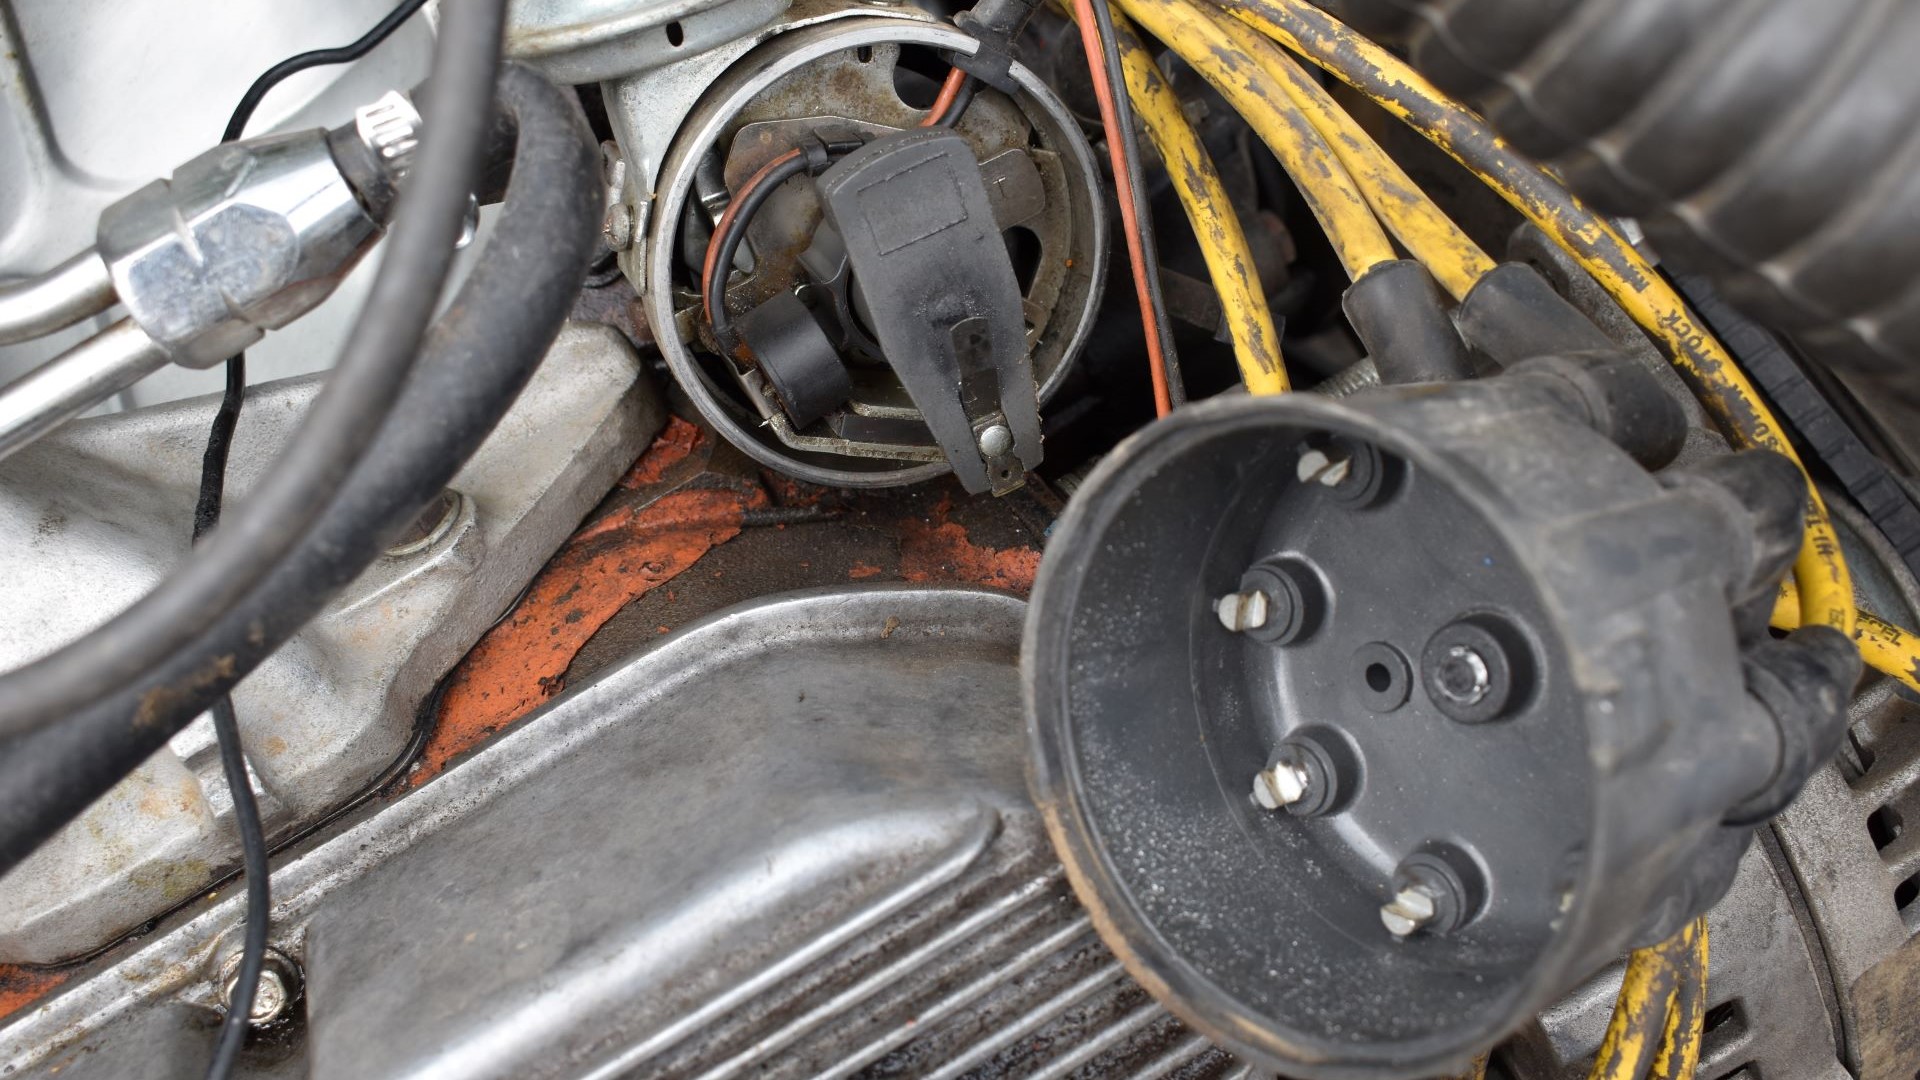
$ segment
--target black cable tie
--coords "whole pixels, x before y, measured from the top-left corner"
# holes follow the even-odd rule
[[[805,131],[791,136],[792,148],[799,151],[805,162],[808,175],[817,175],[826,169],[831,162],[832,155],[827,143],[812,131]]]
[[[972,10],[959,12],[955,17],[955,25],[979,42],[979,48],[971,54],[951,53],[951,64],[1003,93],[1013,95],[1020,91],[1019,83],[1011,76],[1011,67],[1015,60],[1009,39],[979,18]]]

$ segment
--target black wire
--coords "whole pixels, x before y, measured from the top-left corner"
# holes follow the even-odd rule
[[[294,74],[315,67],[353,62],[363,57],[387,38],[425,4],[425,0],[403,0],[391,12],[362,36],[346,46],[311,51],[295,55],[275,65],[259,76],[243,95],[222,138],[222,143],[239,139],[252,115],[266,95],[275,85]]]
[[[247,897],[241,958],[234,976],[232,991],[207,1073],[208,1080],[223,1080],[230,1075],[244,1042],[265,958],[270,926],[270,867],[263,825],[252,789],[231,695],[222,695],[212,706],[213,725],[241,844]],[[231,445],[244,400],[247,379],[244,351],[226,361],[224,392],[209,431],[194,514],[193,538],[196,543],[218,523],[223,501],[225,476]],[[266,94],[291,75],[314,67],[353,62],[367,55],[424,5],[425,0],[405,0],[358,40],[344,47],[305,52],[274,65],[250,85],[231,116],[221,142],[238,141]]]
[[[241,959],[235,971],[232,992],[206,1076],[210,1080],[227,1080],[244,1043],[268,945],[270,900],[268,850],[257,805],[254,799],[231,697],[223,696],[212,706],[213,724],[241,841],[246,882],[246,908]]]
[[[1185,403],[1184,382],[1174,345],[1161,276],[1157,247],[1150,211],[1141,150],[1130,98],[1125,83],[1116,27],[1107,0],[1094,0],[1091,4],[1104,59],[1104,74],[1120,132],[1108,132],[1108,138],[1120,138],[1131,193],[1134,215],[1140,230],[1139,241],[1148,295],[1165,365],[1169,400],[1175,408]]]
[[[737,197],[741,204],[727,222],[727,227],[720,235],[711,278],[705,284],[705,295],[710,298],[711,324],[716,338],[722,339],[723,348],[730,325],[730,316],[726,305],[725,284],[748,224],[775,190],[794,177],[809,170],[808,156],[803,153],[784,161],[769,172],[761,182],[742,191]]]
[[[943,128],[952,128],[962,119],[966,110],[978,92],[979,81],[975,76],[967,75],[947,112],[934,125]]]

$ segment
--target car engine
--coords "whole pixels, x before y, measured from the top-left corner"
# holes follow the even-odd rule
[[[1920,423],[1920,6],[1900,0],[453,0],[95,4],[0,0],[8,86],[0,115],[0,1058],[5,1078],[937,1078],[941,1080],[1916,1080],[1920,1065]]]

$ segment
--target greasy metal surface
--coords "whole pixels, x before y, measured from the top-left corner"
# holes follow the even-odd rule
[[[1697,1075],[1704,1080],[1720,1080],[1747,1068],[1752,1076],[1790,1080],[1845,1080],[1850,1075],[1839,1057],[1837,1026],[1821,988],[1820,955],[1794,910],[1792,886],[1783,869],[1762,844],[1747,851],[1729,894],[1710,913],[1709,1022]],[[1615,963],[1539,1016],[1553,1055],[1567,1076],[1584,1076],[1598,1048],[1621,984],[1622,965]]]
[[[582,644],[567,637],[564,665],[519,663],[537,652],[480,646],[452,679],[437,716],[441,753],[430,749],[409,793],[385,808],[379,833],[362,824],[283,867],[276,876],[278,944],[297,952],[305,919],[335,882],[365,872],[419,831],[431,832],[483,794],[485,775],[570,726],[559,714],[588,724],[602,697],[571,697],[522,728],[497,733],[562,691],[633,662],[631,654],[687,628],[686,660],[700,652],[703,613],[803,583],[977,581],[1024,593],[1051,513],[1034,487],[1003,500],[965,499],[941,484],[902,491],[855,493],[826,491],[766,477],[690,424],[673,422],[493,635],[530,644],[592,622],[600,628]],[[867,1066],[862,1075],[1215,1076],[1234,1066],[1159,1011],[1131,981],[1115,974],[1111,953],[1071,941],[958,1010]],[[19,1020],[28,1029],[0,1030],[0,1068],[29,1061],[67,1065],[61,1076],[126,1075],[136,1059],[169,1075],[195,1075],[211,1036],[202,984],[230,948],[237,898],[200,914]],[[1738,999],[1741,1011],[1723,1010],[1708,1041],[1703,1080],[1718,1080],[1740,1064],[1753,1063],[1760,1076],[1799,1079],[1798,1062],[1817,1068],[1833,1039],[1807,968],[1807,946],[1757,851],[1749,854],[1731,896],[1714,912],[1714,1005]],[[741,505],[736,534],[685,563],[646,564],[661,551],[688,554],[707,543],[668,515],[647,512],[675,493],[723,493]],[[976,901],[1044,877],[1016,822],[944,902],[970,884]],[[1614,989],[1603,976],[1545,1017],[1566,1062],[1591,1053]],[[845,1031],[816,996],[743,1004],[699,1047],[739,1048],[752,1022],[780,1027],[797,1016],[816,1015],[815,1033]],[[854,947],[836,953],[872,982],[873,964],[924,944],[929,927],[904,912],[863,939],[881,951],[862,968]],[[304,1033],[250,1052],[254,1075],[306,1075]],[[0,1014],[51,989],[48,976],[0,972]],[[1071,912],[1031,913],[1018,934],[996,939],[1009,948],[1070,924]],[[943,953],[957,973],[982,972],[1010,953],[967,949],[962,941]],[[880,619],[876,636],[888,642],[915,624]],[[887,986],[911,999],[915,972],[901,970]],[[424,889],[417,918],[430,925],[434,892]],[[750,799],[765,783],[729,789],[725,799]],[[841,1044],[851,1052],[876,1039],[871,1032]],[[54,1032],[69,1052],[45,1056]],[[187,1004],[160,1004],[184,986]],[[951,991],[915,1007],[967,997]],[[495,691],[516,695],[502,712]],[[904,1000],[876,990],[871,1002]],[[681,1056],[688,1076],[701,1058]],[[730,514],[721,517],[723,533],[736,529]],[[623,594],[594,591],[610,583]]]
[[[1920,704],[1888,678],[1870,680],[1851,706],[1851,748],[1811,778],[1800,798],[1774,821],[1774,831],[1803,894],[1827,958],[1843,1024],[1847,1061],[1864,1076],[1910,1078],[1869,1066],[1862,1049],[1887,1043],[1885,1037],[1920,1014],[1920,984],[1888,977],[1888,969],[1867,977],[1911,942],[1920,928]],[[1829,501],[1847,547],[1861,604],[1909,626],[1920,611],[1920,591],[1892,551],[1838,498]],[[1865,980],[1866,997],[1855,990]]]
[[[463,495],[459,517],[423,550],[380,560],[319,618],[235,690],[235,700],[269,831],[280,836],[320,818],[377,778],[409,745],[419,704],[444,672],[471,646],[659,425],[661,409],[630,348],[607,328],[570,324],[513,410],[453,483]],[[0,605],[0,666],[13,667],[86,630],[152,586],[186,548],[205,432],[216,402],[203,399],[75,424],[0,464],[0,571],[9,583]],[[44,964],[87,952],[192,897],[237,862],[231,809],[209,726],[203,718],[0,882],[0,962]],[[252,390],[236,436],[228,489],[240,497],[257,480],[319,386],[311,377]]]
[[[786,0],[511,0],[504,46],[508,55],[533,66],[555,82],[578,84],[627,75],[678,61],[701,50],[718,46],[773,19],[786,7]]]
[[[1119,973],[1068,893],[1024,793],[1015,658],[1022,604],[1006,595],[907,586],[769,597],[709,620],[607,670],[456,767],[283,865],[276,875],[275,945],[301,959],[308,975],[305,1014],[287,1043],[254,1049],[250,1075],[668,1075],[1207,1076],[1244,1075],[1232,1061],[1186,1032]],[[0,1069],[12,1076],[196,1075],[202,1064],[210,981],[241,900],[236,895],[146,943],[138,952],[0,1029]]]
[[[1028,492],[1001,500],[969,500],[946,481],[904,492],[841,493],[764,477],[706,431],[675,417],[601,507],[537,577],[513,611],[487,634],[444,684],[427,744],[406,782],[417,785],[571,684],[710,611],[797,587],[885,581],[982,586],[1025,595],[1039,562],[1039,540],[1052,514]]]

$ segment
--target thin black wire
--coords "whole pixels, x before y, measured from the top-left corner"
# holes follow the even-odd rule
[[[1141,234],[1139,238],[1145,280],[1162,354],[1165,359],[1168,397],[1175,408],[1186,402],[1183,377],[1175,349],[1160,273],[1160,266],[1144,174],[1143,159],[1130,98],[1125,84],[1117,31],[1108,0],[1093,0],[1091,6],[1104,58],[1104,72],[1120,132],[1107,134],[1109,138],[1120,138],[1131,191],[1134,214]]]
[[[225,1080],[231,1073],[244,1042],[264,962],[270,927],[270,864],[264,830],[252,789],[231,695],[218,698],[211,710],[224,776],[230,792],[241,843],[247,898],[241,958],[207,1075],[208,1080]],[[248,86],[222,135],[222,143],[239,140],[267,92],[292,75],[315,67],[354,62],[368,54],[425,4],[425,0],[404,0],[365,34],[346,46],[305,52],[274,65]],[[196,543],[220,520],[228,455],[243,403],[247,378],[244,351],[226,361],[224,392],[209,431],[194,514],[193,538]]]
[[[706,283],[706,295],[711,297],[711,325],[715,336],[724,340],[732,321],[726,302],[725,285],[741,242],[752,219],[774,192],[789,180],[809,170],[809,163],[805,155],[801,154],[781,163],[767,173],[759,184],[748,187],[737,196],[741,206],[726,223],[727,227],[720,236],[712,276]]]

